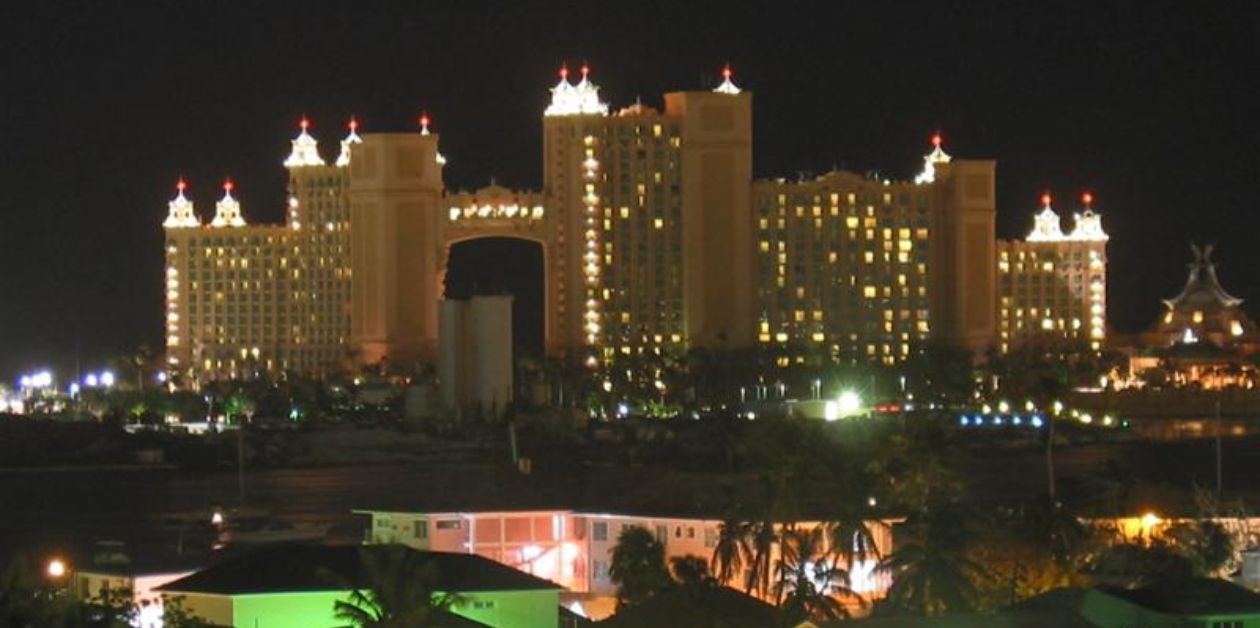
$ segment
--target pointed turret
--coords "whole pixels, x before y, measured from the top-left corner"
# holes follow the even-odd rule
[[[1046,241],[1060,241],[1064,239],[1064,234],[1062,233],[1060,217],[1051,206],[1052,198],[1051,193],[1047,192],[1040,197],[1044,208],[1036,215],[1034,228],[1027,238],[1029,242]]]
[[[733,73],[728,62],[723,68],[721,74],[723,78],[723,82],[712,91],[719,93],[731,95],[741,94],[741,90],[733,83],[732,79]]]
[[[598,93],[599,87],[589,80],[590,67],[584,64],[581,69],[582,77],[576,85],[568,83],[568,66],[561,66],[559,83],[551,89],[552,95],[552,101],[545,111],[544,116],[589,115],[608,115],[608,105],[600,101]]]
[[[1110,238],[1103,230],[1101,226],[1101,217],[1092,210],[1093,196],[1089,191],[1082,193],[1082,202],[1084,209],[1082,213],[1074,214],[1074,227],[1071,233],[1067,236],[1069,240],[1104,242]]]
[[[421,128],[421,136],[428,136],[432,135],[429,127],[432,123],[432,119],[426,111],[421,113],[418,121]],[[447,163],[447,159],[439,151],[435,151],[435,161],[439,166],[443,166]]]
[[[936,165],[950,162],[952,157],[943,151],[943,137],[939,131],[934,133],[931,139],[933,150],[924,156],[924,167],[922,172],[914,178],[916,184],[932,183],[935,181]]]
[[[291,153],[284,162],[284,166],[288,168],[311,166],[322,166],[326,164],[319,155],[317,141],[307,132],[310,124],[308,119],[303,117],[299,123],[300,133],[291,143]]]
[[[336,166],[341,167],[349,166],[352,145],[362,143],[361,137],[357,134],[358,122],[354,117],[351,117],[348,123],[349,134],[340,142],[340,153],[335,163]]]
[[[211,223],[211,227],[242,227],[246,225],[241,213],[239,202],[230,194],[235,185],[230,178],[223,183],[224,195],[216,204],[216,213]]]
[[[195,213],[193,203],[185,197],[184,192],[187,186],[182,176],[176,183],[177,195],[168,205],[168,216],[162,224],[167,228],[184,228],[201,226],[201,222]]]

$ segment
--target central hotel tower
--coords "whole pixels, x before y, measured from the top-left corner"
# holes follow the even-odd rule
[[[462,193],[444,189],[439,139],[423,117],[419,133],[349,133],[333,166],[325,163],[305,123],[285,164],[290,173],[288,220],[282,225],[246,225],[229,186],[210,224],[203,224],[181,187],[167,217],[167,348],[172,368],[204,379],[283,369],[320,374],[366,364],[416,365],[433,360],[438,344],[438,312],[451,245],[491,235],[539,242],[545,262],[545,342],[548,353],[595,365],[625,354],[780,346],[786,354],[823,351],[837,360],[895,362],[929,340],[982,352],[998,343],[999,323],[994,161],[950,159],[938,138],[914,181],[895,181],[837,171],[806,181],[752,179],[752,94],[735,87],[728,70],[716,90],[665,93],[661,110],[639,104],[611,111],[584,66],[575,81],[563,69],[543,118],[543,182],[541,191],[510,190],[496,185]]]

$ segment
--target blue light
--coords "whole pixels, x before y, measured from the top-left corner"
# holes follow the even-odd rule
[[[1017,416],[1014,416],[1012,421],[1014,425],[1022,425],[1022,420],[1020,416],[1016,415]]]
[[[1031,419],[1031,423],[1033,427],[1037,428],[1041,428],[1043,425],[1043,418],[1039,415],[1034,415]]]
[[[982,416],[978,415],[974,417],[975,426],[976,425],[982,425],[984,424],[984,420]]]
[[[994,417],[993,421],[994,425],[1002,425],[1003,423],[1001,416],[996,416],[998,417]]]
[[[967,416],[964,415],[959,417],[959,423],[961,426],[965,426],[969,425],[969,420]]]

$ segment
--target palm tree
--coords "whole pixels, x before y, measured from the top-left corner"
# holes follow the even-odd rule
[[[790,529],[783,532],[780,544],[780,557],[776,565],[778,579],[773,588],[780,613],[790,626],[806,619],[826,620],[847,617],[849,612],[837,598],[841,596],[857,596],[848,587],[848,573],[826,557],[826,527],[821,525],[806,530]]]
[[[674,556],[668,561],[675,581],[683,588],[695,592],[699,592],[717,585],[717,580],[710,574],[708,562],[700,556],[688,554],[681,556]]]
[[[719,525],[718,536],[710,562],[710,568],[720,583],[729,584],[736,575],[741,573],[744,565],[752,563],[754,553],[750,541],[753,529],[751,525],[734,517],[729,517]]]
[[[438,591],[434,588],[437,575],[436,564],[424,558],[421,554],[401,545],[364,547],[360,552],[362,574],[368,586],[364,589],[355,587],[347,600],[337,600],[334,605],[335,616],[358,628],[403,628],[428,626],[446,611],[462,603],[463,599],[457,594]]]
[[[879,570],[893,575],[893,582],[885,602],[900,611],[928,615],[967,610],[973,608],[977,595],[977,583],[984,574],[983,568],[969,557],[970,546],[974,540],[968,526],[968,513],[956,503],[937,503],[910,517],[903,525],[903,535],[899,535],[897,549],[880,563]]]
[[[612,581],[618,585],[618,606],[641,602],[655,594],[669,584],[670,578],[665,561],[663,544],[648,530],[639,526],[631,526],[622,530],[613,549],[609,573]]]
[[[753,552],[748,575],[745,592],[751,595],[755,591],[759,597],[765,597],[770,590],[772,568],[771,555],[773,548],[780,541],[776,521],[771,517],[764,517],[763,519],[752,524],[750,534],[751,544]]]
[[[828,522],[826,526],[828,544],[831,552],[848,569],[852,569],[853,565],[873,559],[878,560],[882,558],[875,535],[877,529],[886,529],[886,523],[873,519],[870,502],[861,498],[861,493],[851,488],[844,492],[847,498],[842,501],[839,513]]]

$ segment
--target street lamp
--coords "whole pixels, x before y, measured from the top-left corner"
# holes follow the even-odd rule
[[[46,574],[53,579],[60,579],[66,575],[67,571],[67,565],[61,558],[53,558],[48,563],[46,569]]]

